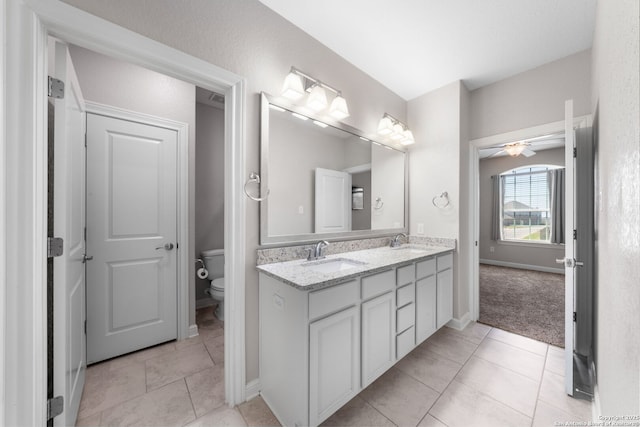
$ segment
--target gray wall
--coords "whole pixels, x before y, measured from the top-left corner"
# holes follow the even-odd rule
[[[114,0],[107,2],[100,0],[65,0],[65,2],[136,32],[245,77],[247,81],[247,109],[245,119],[245,130],[247,167],[246,174],[259,169],[259,92],[264,91],[275,95],[279,94],[285,76],[293,65],[341,90],[348,102],[351,116],[343,122],[366,131],[375,132],[379,120],[385,111],[401,120],[406,120],[406,102],[376,81],[256,0],[218,0],[214,2],[206,0],[193,0],[187,3],[164,0],[153,1],[153,5],[144,1]],[[248,382],[258,377],[258,278],[255,267],[259,236],[259,204],[247,201],[246,258],[246,378]],[[189,196],[193,209],[194,188],[194,174]],[[194,154],[192,150],[190,168],[194,167]],[[196,234],[192,225],[192,237]]]
[[[640,275],[640,96],[639,2],[635,0],[622,0],[612,1],[600,0],[597,6],[593,51],[592,109],[598,110],[599,124],[596,183],[597,270],[596,349],[596,364],[598,388],[602,413],[607,415],[640,414],[640,292],[638,286]]]
[[[195,258],[200,258],[203,250],[224,248],[224,114],[224,110],[200,103],[196,103],[195,179]],[[196,277],[195,299],[208,303],[213,301],[204,292],[211,282]]]
[[[479,224],[480,230],[479,251],[480,261],[485,260],[543,268],[546,272],[550,269],[565,272],[555,263],[555,259],[564,258],[564,245],[547,245],[510,242],[508,243],[497,242],[490,239],[492,190],[491,181],[491,176],[519,167],[527,165],[541,165],[546,164],[564,166],[564,147],[548,150],[539,151],[533,156],[529,157],[521,156],[515,157],[505,156],[482,159],[479,166],[479,203],[480,213]],[[495,252],[489,251],[492,246]]]
[[[590,70],[591,50],[586,50],[559,60],[552,62],[478,89],[471,92],[470,135],[472,139],[489,136],[562,120],[564,119],[564,102],[568,99],[574,99],[574,112],[576,116],[591,114],[590,93]]]

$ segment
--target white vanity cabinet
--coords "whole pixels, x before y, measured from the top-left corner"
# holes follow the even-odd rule
[[[437,276],[436,280],[437,284],[437,327],[438,329],[444,325],[453,318],[453,254],[445,254],[437,257]]]
[[[449,252],[442,261],[436,256],[389,268],[372,274],[366,271],[341,283],[314,290],[294,286],[261,271],[259,276],[260,378],[262,397],[282,424],[289,426],[317,426],[385,372],[443,323],[452,317],[452,267]]]

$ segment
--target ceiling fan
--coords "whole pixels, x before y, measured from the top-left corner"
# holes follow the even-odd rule
[[[488,157],[492,157],[500,155],[504,153],[512,157],[516,157],[522,155],[526,157],[530,157],[536,154],[533,150],[529,148],[531,144],[528,142],[523,141],[521,142],[517,142],[505,144],[497,151]]]
[[[504,155],[508,155],[512,157],[516,157],[522,155],[526,157],[530,157],[536,154],[534,146],[536,150],[552,148],[564,145],[563,134],[558,133],[554,134],[544,135],[524,140],[502,144],[498,146],[479,150],[482,158],[495,157]]]

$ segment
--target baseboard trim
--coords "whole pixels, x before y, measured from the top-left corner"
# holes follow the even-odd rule
[[[248,401],[256,397],[260,394],[261,386],[260,379],[258,378],[253,380],[246,384],[245,393],[246,400]]]
[[[195,324],[191,325],[190,325],[188,329],[188,338],[191,338],[199,335],[198,330],[198,326]]]
[[[463,330],[471,321],[471,316],[470,312],[467,312],[459,319],[454,318],[447,323],[446,326],[458,330]]]
[[[530,270],[553,273],[564,274],[565,272],[564,268],[555,268],[533,265],[524,264],[518,263],[514,263],[496,260],[484,259],[480,259],[479,262],[481,264],[485,264],[499,266],[521,269]]]

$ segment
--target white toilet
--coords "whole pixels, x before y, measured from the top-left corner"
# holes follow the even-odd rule
[[[224,321],[224,289],[225,285],[224,278],[224,249],[213,249],[201,252],[205,267],[208,272],[208,278],[211,282],[210,288],[206,289],[205,292],[218,302],[217,308],[215,309],[214,314],[219,320]]]

